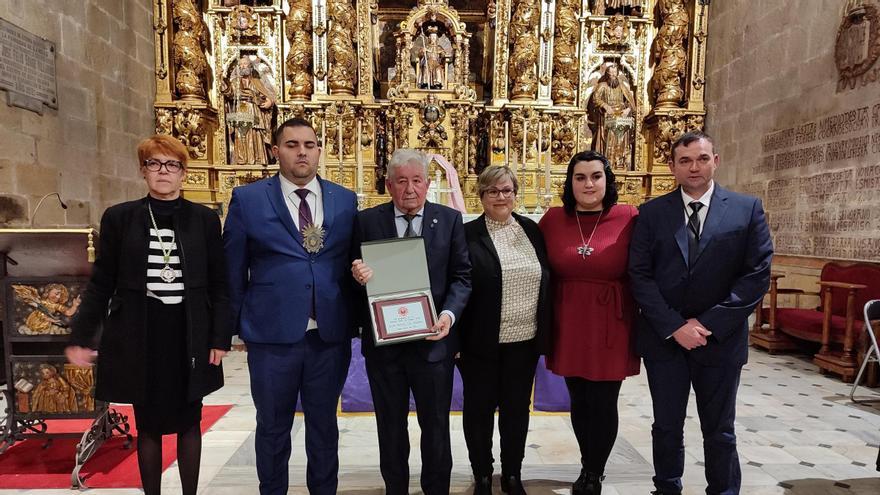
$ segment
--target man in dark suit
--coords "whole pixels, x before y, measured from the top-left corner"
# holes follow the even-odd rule
[[[700,132],[685,133],[673,144],[670,168],[680,186],[677,190],[642,205],[630,247],[629,270],[632,292],[640,308],[636,349],[644,360],[653,402],[654,420],[652,428],[656,494],[676,494],[681,492],[684,463],[683,431],[690,388],[694,389],[704,442],[705,470],[708,494],[738,494],[740,489],[741,477],[734,430],[736,395],[742,366],[746,363],[748,351],[748,317],[768,289],[772,250],[772,244],[760,200],[721,188],[712,179],[719,162],[710,136]]]
[[[336,408],[350,362],[350,340],[354,326],[350,313],[352,284],[349,275],[351,237],[357,201],[353,192],[316,176],[320,152],[316,135],[307,121],[290,118],[275,131],[272,151],[280,164],[277,175],[233,190],[224,232],[231,304],[236,332],[247,345],[252,396],[257,410],[256,459],[261,494],[286,494],[288,486],[288,462],[291,451],[290,434],[299,394],[305,417],[307,468],[307,485],[311,494],[336,494],[338,465],[338,434]]]
[[[420,236],[424,238],[432,296],[436,308],[441,310],[433,329],[436,333],[422,341],[376,346],[368,315],[362,315],[362,347],[376,415],[380,452],[380,469],[389,495],[407,494],[409,483],[408,459],[410,450],[407,423],[410,390],[415,400],[419,424],[421,428],[422,488],[426,495],[448,495],[452,463],[449,426],[449,415],[453,376],[453,360],[458,348],[458,337],[453,328],[456,318],[461,316],[471,291],[470,266],[461,214],[453,209],[426,201],[428,186],[428,159],[416,150],[399,149],[393,154],[388,166],[386,185],[393,201],[357,213],[354,232],[355,252],[359,252],[361,242],[391,238]],[[360,258],[352,263],[352,274],[359,283],[366,284],[373,272]],[[360,307],[368,308],[365,295]]]

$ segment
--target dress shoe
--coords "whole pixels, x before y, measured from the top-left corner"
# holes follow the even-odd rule
[[[602,481],[604,480],[604,476],[588,472],[584,469],[582,469],[578,478],[572,485],[571,494],[574,495],[601,495],[602,489]]]
[[[492,476],[481,476],[479,477],[475,477],[474,484],[474,488],[473,495],[492,495]]]
[[[526,495],[526,492],[522,483],[520,475],[502,475],[500,479],[502,492],[511,495]]]

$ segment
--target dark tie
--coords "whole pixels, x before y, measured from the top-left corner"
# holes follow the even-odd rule
[[[687,225],[689,245],[689,266],[693,266],[697,256],[699,247],[700,231],[700,221],[699,212],[704,205],[698,201],[691,201],[688,205],[692,211],[689,215]]]
[[[313,220],[311,210],[306,200],[307,197],[310,191],[305,188],[295,190],[295,193],[299,196],[300,200],[299,209],[298,209],[300,229],[301,233],[306,227],[313,225]],[[314,289],[314,284],[309,284],[311,287],[310,319],[315,319],[316,311],[315,312]]]
[[[295,190],[295,193],[300,197],[300,202],[298,211],[299,217],[300,231],[313,224],[312,212],[306,200],[310,190],[303,188]]]
[[[405,214],[402,216],[407,223],[404,233],[403,237],[417,237],[412,224],[413,219],[419,215]]]

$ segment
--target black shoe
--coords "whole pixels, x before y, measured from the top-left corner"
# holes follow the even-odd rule
[[[571,494],[574,495],[601,495],[602,489],[602,481],[604,480],[604,476],[588,472],[584,469],[582,469],[578,478],[572,485]]]
[[[680,492],[672,493],[674,492],[665,492],[658,490],[651,492],[651,495],[681,495]]]
[[[526,495],[526,492],[522,483],[520,475],[502,475],[500,479],[502,492],[511,495]]]
[[[474,488],[473,495],[492,495],[492,475],[487,476],[475,477],[474,484]]]

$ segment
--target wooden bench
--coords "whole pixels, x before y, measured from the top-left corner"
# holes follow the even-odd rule
[[[857,340],[862,336],[864,323],[859,316],[859,311],[868,300],[880,298],[880,266],[866,263],[847,265],[828,263],[823,268],[818,282],[820,303],[816,308],[798,308],[800,296],[814,294],[797,289],[784,289],[778,287],[782,274],[772,274],[768,307],[756,310],[756,323],[750,338],[751,343],[772,353],[801,348],[801,341],[816,342],[821,346],[814,356],[814,362],[823,373],[828,372],[838,374],[847,383],[852,382],[858,369]],[[795,307],[779,307],[779,294],[795,295]],[[764,313],[768,319],[768,330],[762,328]]]

